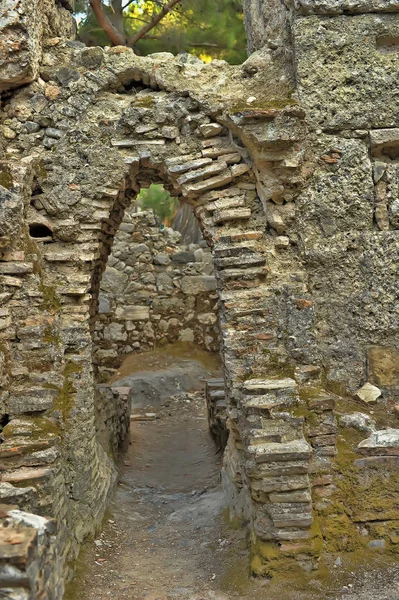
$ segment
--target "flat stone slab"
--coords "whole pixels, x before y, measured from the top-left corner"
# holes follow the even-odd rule
[[[388,428],[390,429],[380,430],[375,432],[367,439],[359,443],[358,448],[359,453],[369,455],[399,455],[399,429]]]
[[[259,379],[254,379],[248,380],[244,383],[242,388],[244,392],[251,393],[261,393],[265,391],[273,390],[288,389],[296,389],[296,383],[294,379],[288,378],[283,379],[267,379],[263,380]]]
[[[292,461],[299,461],[309,459],[312,455],[312,447],[304,440],[296,440],[291,442],[261,444],[248,447],[248,454],[258,462]]]
[[[289,393],[276,395],[272,394],[253,396],[248,396],[244,398],[242,405],[248,412],[258,414],[266,413],[268,415],[274,408],[283,409],[295,405],[297,401],[295,394],[287,392]]]

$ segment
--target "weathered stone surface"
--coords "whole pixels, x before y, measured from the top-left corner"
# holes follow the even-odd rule
[[[296,384],[295,380],[288,378],[283,379],[263,380],[247,380],[243,385],[243,390],[248,393],[252,393],[259,394],[272,390],[279,390],[283,389],[296,390]]]
[[[295,50],[297,63],[298,83],[303,103],[313,121],[326,127],[357,128],[385,128],[395,126],[398,107],[398,101],[390,90],[398,75],[398,67],[390,51],[389,40],[398,38],[399,28],[399,15],[377,15],[370,14],[351,17],[337,16],[324,21],[320,30],[320,20],[316,17],[299,18],[294,25]]]
[[[0,379],[4,414],[12,414],[13,403],[31,422],[43,419],[35,413],[47,410],[51,432],[42,439],[19,423],[5,425],[0,451],[6,479],[36,487],[41,509],[58,515],[60,555],[67,549],[72,562],[79,544],[101,518],[116,472],[107,453],[114,429],[122,436],[126,423],[122,398],[108,391],[95,409],[91,352],[102,376],[121,350],[128,352],[176,337],[211,346],[218,309],[225,371],[229,438],[224,460],[232,507],[245,504],[260,575],[266,561],[257,551],[256,536],[275,541],[309,540],[312,563],[317,562],[309,490],[309,473],[316,474],[314,509],[320,519],[334,489],[332,459],[336,453],[335,399],[340,409],[366,380],[380,387],[388,407],[396,396],[398,335],[397,284],[399,210],[397,81],[398,16],[393,1],[310,0],[282,2],[247,0],[250,45],[260,50],[240,67],[164,55],[137,57],[130,48],[85,49],[78,43],[55,39],[46,41],[40,80],[4,98],[0,119],[0,149],[6,149],[0,184],[18,197],[19,208],[0,224],[4,231],[0,301]],[[180,248],[191,260],[172,261],[180,234],[143,221],[126,209],[139,189],[162,181],[173,194],[190,204],[214,255],[215,279],[206,246]],[[395,498],[396,436],[390,432],[363,445],[359,478],[365,480],[380,467],[388,496]],[[397,509],[384,506],[385,493],[362,512],[348,500],[347,514],[363,522],[397,517]],[[54,390],[54,402],[27,413],[31,390]],[[41,46],[40,28],[32,32],[32,51]],[[47,223],[44,238],[28,226]],[[100,314],[95,303],[110,252],[103,280]],[[397,417],[387,409],[383,423],[395,424]],[[21,35],[32,26],[21,12]],[[295,546],[309,567],[305,546]],[[295,373],[295,381],[282,385],[285,375]],[[283,544],[279,551],[293,553],[293,544]],[[58,11],[60,3],[46,2],[44,6]]]
[[[267,462],[305,460],[310,458],[312,454],[312,447],[304,440],[297,440],[291,442],[262,444],[248,447],[248,453],[249,457],[253,457],[258,463]]]
[[[42,56],[42,45],[45,37],[60,35],[67,37],[72,34],[73,24],[72,17],[66,9],[52,2],[40,3],[27,0],[4,0],[0,7],[0,31],[1,35],[0,54],[0,90],[16,87],[33,81],[39,73],[39,66]]]
[[[341,426],[354,428],[360,431],[364,431],[370,433],[376,430],[376,424],[373,418],[366,414],[358,412],[345,415],[340,418],[340,422]]]
[[[357,391],[356,396],[361,400],[367,404],[372,404],[376,402],[381,395],[381,390],[377,387],[368,382],[367,382]]]
[[[374,347],[369,349],[368,356],[368,360],[369,374],[372,381],[381,386],[394,386],[399,384],[399,350],[395,348],[385,347]]]
[[[376,431],[366,440],[359,443],[358,447],[358,451],[363,454],[372,455],[390,455],[399,456],[399,429],[390,428],[390,429]]]
[[[207,292],[216,291],[216,279],[212,276],[186,276],[182,278],[181,285],[182,292],[188,295],[196,295],[200,293]]]
[[[351,14],[382,12],[399,12],[399,0],[294,0],[293,5],[302,12],[306,14],[322,14],[335,15],[344,13]]]

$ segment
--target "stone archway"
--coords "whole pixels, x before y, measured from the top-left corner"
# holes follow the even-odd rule
[[[46,77],[60,85],[45,84],[43,90],[17,92],[14,106],[39,115],[40,137],[25,128],[10,146],[32,158],[26,160],[21,189],[25,194],[25,220],[21,224],[23,261],[10,249],[5,285],[16,285],[19,274],[24,295],[37,299],[28,319],[24,310],[13,312],[7,354],[11,363],[18,356],[24,371],[6,397],[6,409],[13,419],[4,429],[6,445],[15,445],[21,431],[14,424],[20,413],[26,430],[35,427],[41,444],[52,449],[49,457],[36,459],[37,470],[29,470],[30,458],[17,463],[24,471],[5,473],[5,480],[19,484],[21,475],[34,489],[58,486],[60,494],[43,505],[43,493],[32,507],[57,517],[61,530],[73,532],[72,538],[58,552],[73,557],[81,541],[102,513],[115,476],[113,465],[96,442],[94,418],[94,393],[89,315],[95,312],[99,284],[113,240],[126,206],[141,187],[161,180],[172,193],[192,205],[213,253],[220,298],[220,323],[231,432],[223,478],[233,509],[244,513],[251,521],[255,548],[257,536],[270,540],[302,538],[312,522],[308,474],[311,449],[304,438],[302,420],[278,414],[276,424],[267,422],[275,407],[284,410],[296,403],[296,381],[282,376],[270,381],[263,378],[264,365],[272,365],[275,373],[287,357],[276,316],[284,307],[285,299],[280,299],[270,283],[278,277],[272,263],[283,261],[288,241],[282,235],[291,216],[289,204],[276,211],[263,206],[258,194],[264,187],[259,168],[273,156],[280,164],[297,152],[293,145],[301,134],[303,114],[289,104],[279,109],[246,109],[247,86],[233,77],[239,98],[234,98],[226,114],[218,103],[218,94],[225,92],[225,66],[216,62],[209,69],[194,59],[186,64],[164,56],[140,60],[124,48],[106,53],[99,49],[85,49],[63,44],[44,61],[50,66]],[[297,511],[295,505],[287,522],[284,512],[270,513],[269,493],[291,490],[290,476],[281,473],[281,461],[297,462],[300,473],[294,486],[303,494]],[[268,192],[281,198],[299,183],[287,171],[297,172],[300,162],[270,171]],[[269,454],[279,425],[287,429],[288,442],[275,448],[276,456]],[[264,485],[262,443],[268,458],[276,477]],[[204,78],[200,96],[195,91],[198,77]],[[35,158],[34,146],[39,140],[43,148]],[[268,221],[276,226],[272,236],[266,230]],[[25,443],[23,456],[35,449]],[[30,338],[41,341],[32,349]],[[32,412],[40,421],[32,426]]]

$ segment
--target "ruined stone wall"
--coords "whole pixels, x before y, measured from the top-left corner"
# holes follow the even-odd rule
[[[397,219],[398,100],[396,93],[399,6],[395,0],[311,0],[247,2],[254,54],[239,68],[217,61],[207,65],[192,57],[161,54],[140,58],[127,48],[99,49],[57,39],[46,45],[40,65],[40,79],[4,97],[1,113],[2,153],[0,235],[2,435],[0,450],[2,480],[13,485],[2,490],[12,502],[29,503],[33,511],[55,517],[57,525],[57,555],[64,566],[102,514],[116,472],[96,433],[91,321],[97,314],[100,281],[125,210],[142,187],[158,182],[194,210],[214,258],[230,437],[224,457],[223,481],[232,514],[243,515],[249,523],[254,573],[267,576],[296,569],[317,570],[321,554],[328,563],[346,552],[358,552],[361,561],[377,548],[397,553],[399,536],[398,473],[398,359],[399,337],[397,305],[398,224]]]
[[[57,547],[55,535],[56,527],[53,521],[36,515],[19,510],[11,506],[0,505],[0,567],[1,571],[0,584],[0,596],[12,600],[34,600],[44,596],[47,600],[57,600],[63,597],[64,590],[62,569],[62,565],[57,556]]]
[[[125,449],[129,441],[130,420],[133,391],[130,387],[121,387],[102,384],[96,386],[95,407],[95,426],[97,439],[106,453],[116,460],[119,453]]]
[[[101,280],[98,312],[94,325],[94,361],[98,366],[102,379],[111,368],[118,367],[124,354],[141,351],[157,346],[180,341],[194,343],[208,351],[216,352],[219,346],[217,320],[217,295],[211,251],[205,241],[200,244],[181,244],[179,232],[169,228],[160,229],[152,211],[136,212],[133,206],[125,211],[123,220],[115,237],[106,268]]]

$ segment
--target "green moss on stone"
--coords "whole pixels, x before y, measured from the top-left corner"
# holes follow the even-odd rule
[[[39,283],[39,290],[43,295],[43,301],[40,307],[44,310],[55,313],[59,311],[61,307],[61,301],[57,293],[56,286],[50,285],[46,285],[43,283]]]
[[[0,170],[0,185],[9,190],[13,187],[13,179],[11,174],[10,171],[6,170]]]
[[[68,361],[64,367],[63,372],[63,382],[62,387],[59,388],[59,393],[54,402],[54,410],[60,411],[63,415],[65,421],[67,420],[75,403],[75,395],[77,391],[74,384],[74,375],[82,371],[82,366],[74,361]]]
[[[153,108],[155,101],[153,97],[154,96],[147,95],[143,95],[141,96],[137,96],[134,101],[134,104],[139,107],[148,108]]]

